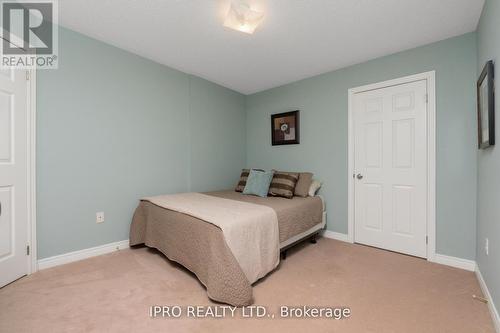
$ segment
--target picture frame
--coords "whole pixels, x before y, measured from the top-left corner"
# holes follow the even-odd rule
[[[271,126],[272,142],[272,146],[283,145],[298,144],[300,143],[299,134],[300,134],[299,127],[299,110],[293,111],[271,115]]]
[[[494,76],[494,65],[493,61],[488,61],[485,66],[477,82],[477,104],[478,126],[478,148],[483,149],[487,148],[495,144],[495,110]]]

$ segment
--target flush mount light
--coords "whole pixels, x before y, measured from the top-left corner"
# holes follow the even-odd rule
[[[252,34],[256,28],[262,20],[264,16],[263,12],[256,11],[251,9],[249,5],[243,1],[239,0],[232,0],[228,13],[224,22],[224,26],[245,33]]]

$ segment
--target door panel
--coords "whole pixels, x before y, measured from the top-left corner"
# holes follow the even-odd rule
[[[0,287],[28,273],[29,257],[26,251],[28,240],[28,197],[27,136],[28,124],[27,95],[28,87],[25,70],[0,70],[0,203],[1,207],[0,214]]]
[[[426,80],[414,82],[355,94],[353,101],[355,171],[354,183],[355,197],[355,241],[361,243],[426,258],[427,212],[427,106],[426,98],[427,90]]]
[[[393,145],[392,154],[393,168],[412,168],[415,150],[414,140],[415,136],[414,129],[414,119],[401,119],[399,120],[394,120],[392,128],[393,134]]]
[[[0,260],[9,256],[13,255],[13,247],[12,234],[14,230],[12,223],[11,209],[12,199],[12,187],[8,186],[6,187],[0,187],[0,211],[1,209],[0,218]]]
[[[381,184],[364,184],[365,201],[364,218],[364,227],[370,229],[380,231],[383,229],[383,189]]]
[[[412,232],[413,217],[412,215],[413,209],[412,205],[414,200],[413,197],[413,187],[405,185],[394,185],[392,190],[393,200],[393,212],[394,210],[393,219],[393,232],[397,234],[411,236]]]
[[[364,150],[366,155],[365,159],[366,163],[366,167],[374,168],[378,168],[382,167],[382,151],[383,153],[382,144],[383,144],[382,139],[383,126],[382,122],[374,122],[365,124],[364,130],[365,140],[365,146],[368,148]]]
[[[12,98],[12,94],[0,90],[0,163],[10,163],[11,161],[12,132],[11,123],[13,116],[12,108],[13,108]]]

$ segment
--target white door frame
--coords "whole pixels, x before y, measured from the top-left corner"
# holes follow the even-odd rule
[[[427,82],[428,105],[427,126],[427,169],[428,167],[427,179],[427,261],[435,261],[436,241],[436,202],[435,192],[436,184],[435,180],[436,168],[436,105],[435,82],[435,71],[427,72],[395,79],[354,88],[348,89],[348,194],[348,242],[354,243],[354,181],[353,174],[355,173],[354,166],[354,131],[353,108],[353,99],[355,94],[368,91],[424,80]]]
[[[27,191],[28,197],[28,243],[30,249],[29,254],[28,275],[38,271],[37,260],[36,223],[36,69],[30,69],[27,74],[27,79],[28,91],[27,95],[28,101],[28,116],[27,131],[28,157],[27,161],[28,165],[28,175],[27,180],[28,187]]]

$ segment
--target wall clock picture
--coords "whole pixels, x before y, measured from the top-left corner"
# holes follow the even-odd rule
[[[495,115],[494,108],[495,110],[494,99],[495,99],[494,92],[494,66],[493,61],[486,62],[486,64],[477,83],[478,131],[478,145],[479,149],[484,149],[495,144],[495,121],[494,117]]]
[[[299,144],[299,111],[292,111],[290,112],[275,114],[271,115],[272,131],[272,146],[278,145]]]

